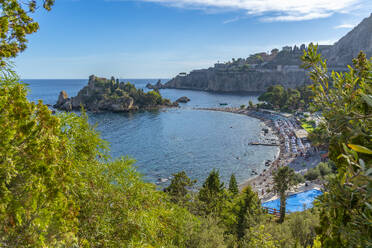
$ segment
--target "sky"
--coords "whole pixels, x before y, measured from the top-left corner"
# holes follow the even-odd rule
[[[38,32],[29,36],[28,48],[15,59],[16,70],[23,79],[84,79],[93,74],[104,77],[133,78],[171,78],[182,72],[189,72],[194,69],[208,68],[219,62],[225,62],[234,58],[245,57],[258,52],[269,52],[274,48],[280,48],[286,45],[299,45],[313,42],[321,44],[332,44],[348,32],[372,12],[372,0],[367,0],[57,0],[50,13],[40,8],[32,17],[39,22],[40,28]]]

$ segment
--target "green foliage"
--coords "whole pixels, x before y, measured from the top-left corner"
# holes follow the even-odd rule
[[[302,119],[301,122],[301,127],[303,128],[309,133],[313,132],[315,127],[315,123],[311,121],[307,121],[304,119]]]
[[[80,193],[79,202],[80,204],[78,234],[80,247],[87,243],[92,247],[145,247],[150,246],[159,247],[163,246],[170,247],[184,247],[188,237],[187,233],[197,224],[196,218],[189,213],[187,211],[170,203],[162,192],[156,190],[154,186],[143,182],[132,166],[134,160],[122,159],[117,161],[104,164],[99,164],[85,171],[85,185]]]
[[[0,246],[25,247],[41,247],[47,245],[67,245],[74,241],[74,234],[78,211],[78,207],[75,202],[71,186],[76,184],[77,163],[73,163],[74,158],[68,146],[68,138],[62,130],[61,120],[57,117],[52,115],[50,110],[40,102],[36,104],[29,102],[26,98],[27,92],[24,85],[15,83],[17,79],[0,78],[0,214]]]
[[[259,96],[258,100],[261,101],[265,101],[272,105],[274,107],[279,108],[286,97],[286,95],[284,87],[281,85],[274,85],[276,86],[271,86],[266,90],[268,91]]]
[[[261,202],[258,197],[257,193],[253,192],[253,191],[249,185],[243,191],[237,202],[236,207],[237,212],[236,217],[237,215],[236,228],[236,235],[239,241],[244,237],[246,230],[256,225],[259,223],[263,210],[262,212]]]
[[[172,175],[174,176],[173,177],[172,181],[171,179],[171,184],[166,188],[163,190],[171,197],[171,201],[180,205],[183,206],[190,200],[189,190],[193,187],[196,182],[196,180],[192,180],[188,177],[184,171]]]
[[[228,188],[230,192],[234,195],[237,195],[239,192],[239,190],[237,182],[234,174],[232,174],[230,178],[229,184],[229,188]]]
[[[326,163],[322,162],[320,162],[317,166],[307,171],[304,176],[306,179],[311,181],[320,178],[325,178],[326,176],[331,174],[334,173],[331,163],[331,162]]]
[[[326,163],[322,162],[317,165],[317,166],[319,170],[321,176],[324,177],[327,175],[331,174],[332,172],[332,168],[330,164],[331,163]]]
[[[202,223],[199,228],[196,229],[191,233],[189,241],[187,243],[187,248],[223,248],[228,247],[225,242],[224,232],[225,232],[224,228],[219,226],[219,224],[216,219],[211,216],[207,216],[205,219],[202,219]]]
[[[145,109],[154,108],[162,105],[165,106],[173,106],[170,100],[162,98],[162,97],[158,91],[150,91],[146,93],[141,89],[137,89],[134,84],[128,83],[120,82],[113,77],[109,81],[108,79],[95,77],[92,83],[94,85],[89,85],[83,88],[79,93],[82,97],[84,106],[91,110],[99,105],[104,106],[103,108],[105,109],[105,104],[109,99],[119,105],[124,105],[124,109],[129,107],[129,103],[132,103],[132,109],[145,108]]]
[[[240,109],[245,109],[246,107],[244,104],[240,106]]]
[[[29,13],[34,13],[38,6],[38,1],[34,0],[23,1],[13,0],[2,0],[0,3],[1,14],[0,17],[0,67],[5,65],[4,59],[14,57],[19,53],[26,49],[26,43],[27,41],[26,36],[35,32],[39,29],[38,23],[33,20],[29,15]],[[49,11],[54,4],[54,0],[42,0],[44,9]]]
[[[273,176],[274,184],[273,188],[275,192],[279,194],[280,198],[280,216],[279,223],[281,223],[284,221],[286,208],[286,191],[292,186],[296,183],[295,178],[295,174],[293,170],[287,166],[283,166],[285,167],[281,167],[274,172]]]
[[[354,61],[354,68],[349,65],[349,72],[341,73],[333,72],[329,75],[326,63],[317,52],[318,47],[310,44],[309,50],[303,54],[304,67],[311,69],[310,76],[314,83],[312,89],[315,95],[313,109],[322,111],[324,119],[323,130],[317,138],[320,144],[323,138],[329,149],[329,158],[334,162],[338,172],[334,177],[330,177],[326,186],[326,193],[321,196],[317,206],[321,209],[319,235],[323,247],[367,247],[372,245],[372,206],[372,175],[371,171],[372,163],[371,155],[364,151],[372,150],[371,116],[372,75],[371,62],[367,60],[364,54],[360,53]]]
[[[314,240],[316,236],[316,229],[319,224],[319,217],[317,211],[313,209],[301,212],[297,212],[287,215],[285,221],[281,224],[274,222],[265,223],[263,233],[271,234],[271,239],[275,241],[275,247],[285,248],[300,247],[306,248],[308,247],[312,247]]]
[[[247,234],[242,241],[240,245],[240,247],[245,248],[257,247],[262,248],[274,248],[278,247],[275,240],[274,239],[271,234],[265,231],[264,225],[260,225],[258,226],[252,227],[248,230]]]
[[[310,88],[306,86],[300,87],[296,89],[292,89],[290,88],[286,89],[281,85],[275,85],[269,87],[266,92],[259,96],[258,100],[266,102],[269,106],[271,108],[279,109],[283,111],[289,111],[291,112],[300,109],[308,109],[311,101],[312,94]]]
[[[318,168],[316,167],[311,169],[310,169],[306,172],[304,176],[306,180],[312,181],[318,179],[320,176],[320,172]]]
[[[224,183],[220,181],[219,171],[213,169],[203,184],[201,189],[200,189],[198,194],[198,198],[201,202],[201,210],[205,215],[214,214],[219,215],[221,213],[223,200],[225,197],[224,187]]]
[[[294,180],[296,184],[302,183],[306,182],[305,181],[304,175],[303,177],[300,173],[295,173],[294,176]]]
[[[148,92],[145,95],[144,101],[145,105],[152,106],[153,106],[157,105],[162,104],[163,101],[162,98],[159,93],[153,90]]]

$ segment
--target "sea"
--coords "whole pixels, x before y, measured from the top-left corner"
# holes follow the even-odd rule
[[[262,136],[263,123],[257,119],[242,115],[223,112],[200,110],[196,108],[220,107],[220,103],[228,103],[227,107],[237,107],[243,105],[248,105],[248,101],[257,102],[257,94],[237,94],[217,93],[189,90],[164,89],[160,90],[162,96],[174,101],[182,96],[186,96],[192,100],[185,104],[180,104],[180,108],[173,108],[132,113],[88,113],[90,124],[96,124],[102,138],[109,142],[111,159],[127,156],[136,160],[134,165],[146,181],[157,184],[159,188],[166,187],[175,172],[185,171],[190,178],[196,180],[199,187],[214,168],[219,171],[222,181],[227,184],[232,173],[234,173],[239,185],[252,177],[252,171],[260,173],[265,169],[265,161],[274,159],[278,152],[278,147],[260,146],[250,146],[249,142],[257,142]],[[29,91],[28,98],[32,101],[42,100],[46,104],[55,104],[61,90],[65,90],[70,97],[75,95],[88,83],[87,79],[66,80],[58,79],[26,79],[21,80],[28,85]],[[136,87],[145,89],[147,83],[155,84],[158,79],[124,79],[120,81],[133,83]],[[168,82],[164,78],[161,83]]]

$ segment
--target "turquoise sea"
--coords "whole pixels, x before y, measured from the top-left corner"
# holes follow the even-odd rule
[[[164,109],[158,111],[131,113],[88,113],[90,122],[97,125],[97,129],[101,134],[102,138],[110,142],[111,156],[115,158],[126,155],[136,159],[136,166],[139,172],[144,175],[145,180],[164,186],[168,183],[159,182],[171,178],[172,174],[183,170],[193,179],[197,179],[199,186],[213,168],[218,169],[223,181],[227,184],[231,173],[235,173],[239,184],[251,177],[252,169],[260,173],[264,168],[264,161],[273,159],[277,152],[278,147],[265,147],[249,146],[248,142],[256,142],[261,134],[262,124],[259,120],[241,115],[219,112],[194,110],[198,107],[218,107],[220,103],[227,103],[231,106],[247,105],[249,101],[257,102],[257,95],[243,95],[214,93],[186,90],[165,89],[160,91],[163,96],[173,101],[182,96],[188,96],[191,100],[188,104],[182,104],[180,108]],[[28,84],[30,89],[29,99],[33,101],[41,99],[44,103],[54,105],[61,90],[65,90],[69,96],[75,96],[80,89],[87,84],[87,80],[57,80],[47,79],[39,80],[35,79],[29,80],[24,78],[23,82]],[[128,79],[122,81],[134,83],[137,88],[145,88],[146,83],[156,83],[157,79]]]

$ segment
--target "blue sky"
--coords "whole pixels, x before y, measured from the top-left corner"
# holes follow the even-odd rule
[[[218,61],[227,61],[233,58],[246,57],[255,52],[267,51],[285,46],[313,42],[324,44],[332,44],[348,32],[365,17],[369,16],[372,10],[372,1],[368,0],[57,0],[51,12],[40,9],[33,17],[40,23],[40,30],[29,37],[28,49],[15,59],[16,68],[22,78],[86,78],[92,74],[108,77],[113,76],[123,78],[170,78],[181,72],[188,72],[194,69],[210,67]]]

